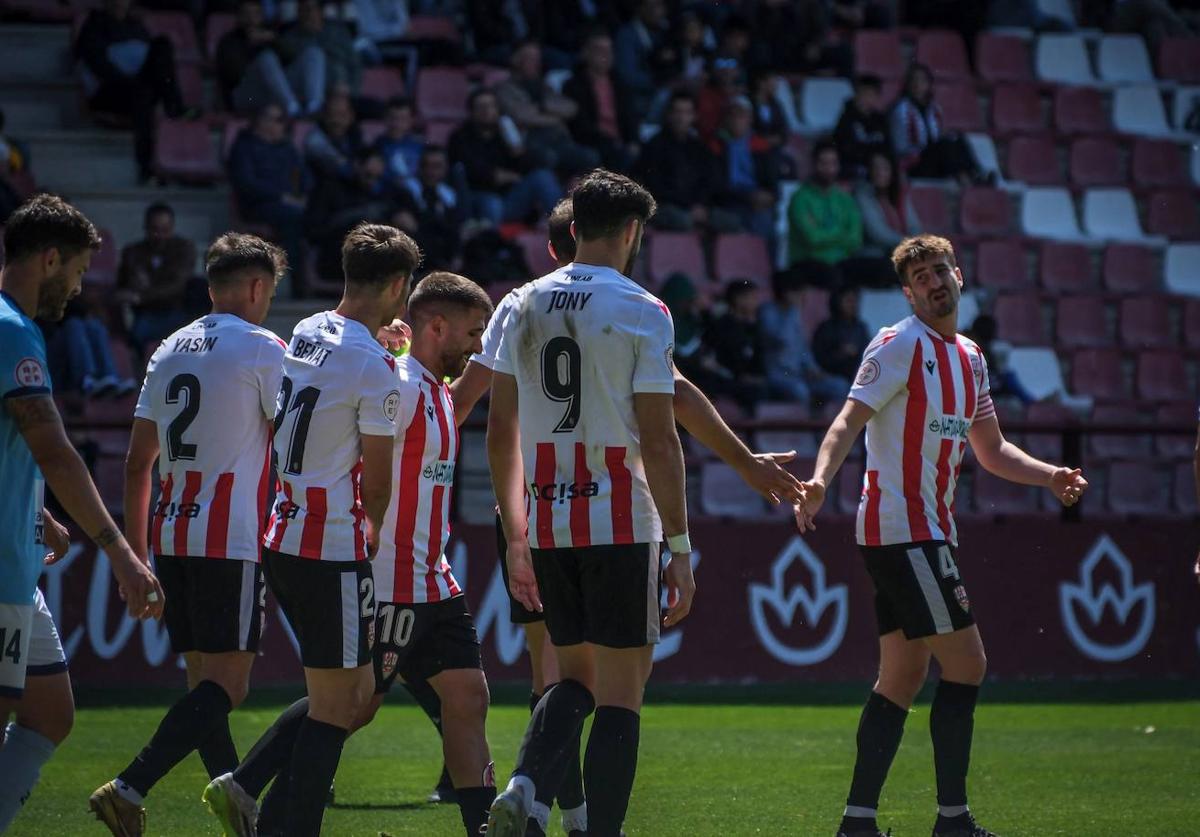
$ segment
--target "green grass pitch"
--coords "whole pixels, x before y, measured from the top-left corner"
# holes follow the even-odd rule
[[[1182,837],[1200,834],[1200,704],[1193,685],[1143,691],[1096,686],[1059,687],[1031,685],[988,689],[978,711],[970,788],[973,808],[982,823],[1003,835],[1073,835],[1077,837]],[[850,772],[862,687],[810,689],[800,685],[773,691],[694,687],[681,693],[655,692],[644,714],[639,771],[626,827],[630,835],[790,835],[832,837],[841,812]],[[348,741],[336,782],[336,806],[326,812],[326,835],[461,835],[457,807],[424,804],[441,762],[438,738],[418,709],[401,699],[382,710],[373,726]],[[46,768],[41,783],[10,831],[11,836],[106,834],[86,810],[87,795],[123,767],[151,735],[171,695],[165,691],[131,704],[85,695],[72,736]],[[880,825],[898,837],[929,834],[935,805],[926,690],[909,719],[904,740],[882,800]],[[217,826],[198,799],[207,777],[194,754],[156,787],[147,801],[149,835],[215,835]],[[511,689],[508,704],[492,706],[487,729],[501,785],[506,781],[528,713]],[[243,753],[287,701],[278,691],[258,698],[233,715],[235,737]],[[550,834],[562,834],[555,813]]]

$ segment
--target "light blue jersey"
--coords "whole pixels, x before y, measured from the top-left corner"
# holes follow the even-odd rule
[[[39,546],[42,540],[43,479],[30,451],[12,418],[5,409],[0,411],[0,604],[28,605],[32,602],[37,580],[41,572],[44,549]],[[39,328],[9,295],[0,290],[0,396],[6,404],[17,398],[51,394],[51,382],[47,367],[45,342]]]

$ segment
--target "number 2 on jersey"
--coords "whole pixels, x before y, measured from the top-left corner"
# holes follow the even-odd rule
[[[293,398],[293,381],[286,375],[282,380],[278,403],[278,408],[274,423],[275,432],[278,433],[289,412],[295,412],[295,417],[291,426],[283,472],[294,475],[302,474],[305,448],[313,411],[320,396],[320,390],[313,387],[305,387],[297,392]]]
[[[168,459],[173,462],[179,460],[195,460],[197,453],[197,445],[183,441],[183,434],[195,419],[200,409],[201,388],[199,380],[195,375],[185,373],[174,376],[168,384],[165,396],[166,404],[177,404],[183,398],[184,407],[168,426],[166,435]]]
[[[568,403],[566,411],[552,432],[572,432],[577,427],[582,409],[581,400],[581,376],[582,358],[578,343],[570,337],[556,336],[546,342],[542,351],[542,385],[544,394],[552,401]]]

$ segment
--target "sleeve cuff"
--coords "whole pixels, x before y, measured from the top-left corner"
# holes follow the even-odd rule
[[[28,386],[26,387],[18,387],[4,393],[3,399],[20,398],[41,395],[51,395],[50,388],[43,386]]]
[[[675,394],[675,382],[673,378],[668,381],[651,381],[635,382],[633,386],[633,392],[638,393],[661,394]]]

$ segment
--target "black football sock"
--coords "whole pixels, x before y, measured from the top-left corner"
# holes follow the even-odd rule
[[[553,807],[554,799],[558,800],[560,809],[565,811],[574,809],[583,804],[584,800],[583,783],[580,761],[580,753],[582,728],[582,724],[568,747],[563,777],[557,788],[549,786],[538,787],[536,800],[548,809]],[[543,696],[531,691],[530,702],[531,714]],[[554,684],[550,684],[547,689],[552,688]]]
[[[542,693],[532,692],[531,690],[529,701],[529,707],[531,715],[544,695],[545,691]],[[547,690],[555,684],[550,684],[546,690]]]
[[[439,736],[442,735],[441,701],[437,693],[427,680],[416,680],[410,681],[403,681],[404,686],[416,702],[422,709],[438,731]]]
[[[861,714],[857,735],[857,756],[842,828],[846,833],[875,830],[875,817],[882,788],[900,744],[908,711],[877,692],[872,692]]]
[[[933,746],[939,808],[948,816],[964,813],[967,805],[966,776],[968,772],[973,732],[973,715],[979,692],[979,686],[952,682],[943,679],[938,682],[930,712],[930,730]]]
[[[348,731],[337,726],[305,717],[295,738],[292,773],[288,791],[288,806],[285,818],[285,833],[290,837],[319,837],[329,789],[335,775]]]
[[[150,742],[117,778],[143,796],[181,760],[203,743],[217,724],[226,720],[233,704],[221,685],[209,680],[204,680],[171,707],[160,723]]]
[[[309,700],[305,697],[294,703],[280,715],[274,723],[253,746],[239,766],[233,772],[233,777],[244,791],[256,799],[266,786],[290,761],[299,729],[308,712]]]
[[[198,746],[197,751],[205,767],[210,779],[232,772],[238,766],[239,760],[228,722],[228,715],[224,720],[216,725],[210,732],[207,738]]]
[[[640,715],[624,707],[602,706],[597,708],[589,737],[584,764],[584,779],[588,802],[588,834],[594,837],[618,837],[625,818],[636,772],[640,734]]]
[[[289,760],[280,770],[266,792],[260,805],[260,810],[257,825],[257,833],[265,837],[284,833],[286,811],[288,795],[291,779],[291,764]]]
[[[477,837],[481,832],[481,828],[486,825],[488,818],[488,811],[496,797],[497,792],[495,786],[472,787],[456,788],[461,817],[468,837]]]
[[[590,691],[578,681],[567,679],[547,691],[534,710],[519,752],[514,775],[527,777],[533,784],[535,790],[543,785],[555,787],[561,780],[565,755],[571,741],[595,706],[594,699]]]

